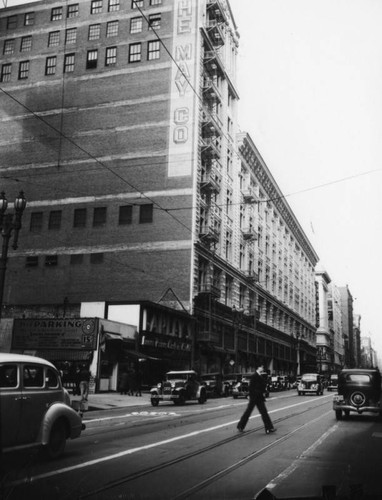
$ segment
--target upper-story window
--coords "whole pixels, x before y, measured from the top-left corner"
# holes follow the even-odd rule
[[[55,210],[50,212],[49,216],[48,227],[49,230],[56,230],[60,229],[61,226],[62,212],[61,210]]]
[[[79,13],[79,4],[72,4],[67,6],[67,18],[69,18],[78,17]]]
[[[48,47],[51,47],[58,46],[60,42],[60,31],[52,31],[54,32],[50,32],[48,38]]]
[[[139,223],[149,223],[153,222],[153,204],[144,204],[139,206]]]
[[[157,41],[149,41],[148,44],[148,51],[147,56],[148,60],[160,59],[160,42],[156,40]]]
[[[19,70],[18,79],[27,79],[29,75],[29,68],[30,64],[29,61],[21,61],[19,64]]]
[[[63,18],[63,8],[61,7],[53,7],[51,11],[51,21],[55,21],[60,20]]]
[[[69,54],[66,54],[64,57],[64,73],[74,72],[75,57],[75,54],[73,53]]]
[[[132,34],[142,32],[143,21],[142,17],[134,17],[136,18],[132,18],[130,22],[130,33]]]
[[[132,0],[132,9],[139,8],[137,7],[143,8],[144,5],[142,4],[144,3],[143,0]]]
[[[141,43],[135,43],[129,45],[129,62],[137,62],[141,61]]]
[[[92,0],[91,5],[91,14],[93,14],[102,13],[102,0]]]
[[[124,225],[131,224],[132,222],[132,218],[133,206],[131,205],[127,205],[123,206],[119,206],[119,225]]]
[[[31,213],[30,224],[30,231],[33,232],[38,232],[42,230],[43,222],[43,212],[33,212]]]
[[[117,47],[108,47],[107,49],[106,47],[105,60],[105,66],[115,65],[117,62]]]
[[[149,16],[149,29],[153,29],[157,30],[160,29],[161,25],[161,14],[154,14]]]
[[[74,212],[73,227],[77,228],[81,228],[86,227],[87,212],[86,208],[79,208],[74,210]]]
[[[107,25],[106,36],[109,37],[117,36],[118,34],[119,28],[119,24],[117,20],[113,21],[111,21],[107,23]]]
[[[92,69],[97,68],[98,56],[98,50],[96,49],[91,49],[93,50],[88,50],[87,54],[86,69]]]
[[[11,63],[7,63],[2,65],[1,72],[0,81],[3,82],[9,82],[11,79],[11,71],[12,67]]]
[[[162,0],[150,0],[150,6],[157,5],[158,5],[162,4]]]
[[[34,12],[27,12],[29,13],[25,13],[24,18],[24,24],[25,26],[29,26],[34,24]]]
[[[57,57],[55,56],[51,56],[46,58],[45,75],[50,76],[50,75],[54,75],[56,72]]]
[[[93,217],[93,227],[95,227],[104,226],[106,223],[106,219],[107,211],[106,207],[96,207],[94,208]]]
[[[3,54],[8,54],[6,55],[13,54],[15,50],[15,39],[9,39],[4,41]]]
[[[100,38],[101,26],[100,24],[94,24],[89,26],[88,36],[88,40],[95,40]]]
[[[66,45],[71,44],[75,44],[76,42],[77,32],[77,28],[69,28],[71,29],[67,29],[65,35],[65,43]]]
[[[16,29],[17,27],[17,15],[7,16],[7,29]]]
[[[20,51],[21,52],[23,52],[30,51],[32,47],[32,36],[26,36],[21,38]]]
[[[109,0],[108,3],[108,12],[119,11],[120,9],[120,0]]]

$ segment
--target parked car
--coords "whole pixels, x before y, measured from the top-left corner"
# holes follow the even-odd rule
[[[337,420],[341,419],[343,414],[347,417],[352,412],[359,414],[366,412],[376,413],[382,418],[381,381],[381,375],[378,369],[343,369],[338,376],[338,384],[337,393],[333,398],[333,407]]]
[[[49,458],[55,458],[61,455],[64,451],[67,439],[78,438],[85,427],[79,414],[70,405],[70,397],[67,391],[63,388],[60,375],[55,366],[48,361],[37,357],[18,354],[0,353],[0,409],[2,446],[4,452],[33,445],[42,446],[45,453]]]
[[[287,376],[272,376],[270,379],[270,390],[273,391],[277,391],[286,390],[290,388],[289,379]]]
[[[249,395],[249,385],[250,379],[253,373],[242,374],[241,380],[234,385],[232,393],[234,399],[241,397],[247,398]],[[266,382],[266,390],[264,394],[266,398],[269,397],[269,388],[268,379],[269,377],[267,373],[263,373],[262,376]]]
[[[298,395],[311,394],[322,395],[324,390],[322,378],[319,374],[315,373],[308,373],[302,375],[301,380],[297,388]]]
[[[218,397],[223,395],[223,377],[221,373],[209,373],[201,376],[201,382],[205,385],[206,389],[207,397]]]
[[[188,401],[197,401],[201,404],[205,403],[207,399],[207,393],[205,385],[199,380],[195,371],[191,370],[186,370],[184,371],[171,371],[166,374],[166,379],[155,387],[151,389],[150,393],[152,406],[157,406],[160,401],[171,401],[177,405],[181,405]]]
[[[233,391],[233,387],[241,380],[242,376],[242,374],[238,373],[231,373],[233,374],[229,374],[223,375],[222,387],[223,395],[226,397],[231,396]]]
[[[338,386],[338,375],[334,374],[332,375],[330,375],[327,387],[328,392],[329,391],[336,391]]]

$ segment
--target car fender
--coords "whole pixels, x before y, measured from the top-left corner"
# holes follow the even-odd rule
[[[45,414],[41,424],[38,437],[38,441],[44,445],[48,444],[49,438],[53,425],[59,420],[63,419],[65,422],[67,430],[67,438],[75,439],[75,438],[79,437],[83,428],[82,419],[80,415],[71,407],[63,403],[57,402],[50,405]]]

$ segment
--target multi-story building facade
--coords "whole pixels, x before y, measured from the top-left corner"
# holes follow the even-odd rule
[[[361,345],[361,359],[360,366],[364,368],[374,368],[378,366],[376,353],[372,346],[372,342],[370,337],[361,337],[360,341]]]
[[[356,367],[355,350],[354,346],[353,327],[353,297],[347,284],[346,286],[338,287],[340,295],[341,312],[343,333],[344,337],[345,351],[345,366],[348,368],[352,368]]]
[[[162,342],[154,341],[160,356],[177,362],[172,340],[184,335],[171,318],[171,308],[183,309],[196,319],[197,329],[193,332],[194,366],[201,371],[244,370],[254,366],[256,358],[262,358],[270,370],[290,373],[315,363],[315,304],[314,267],[319,259],[248,135],[237,135],[237,114],[236,61],[239,36],[228,0],[82,0],[66,4],[48,0],[0,10],[1,91],[0,144],[2,187],[8,197],[23,188],[27,199],[18,251],[9,255],[4,298],[4,317],[68,314],[114,319],[112,311],[118,308],[118,319],[131,325],[130,306],[140,301],[158,302],[169,307],[166,321],[143,321],[146,330],[140,331],[137,346],[144,350],[148,334],[163,335]]]
[[[331,283],[331,279],[328,274],[324,269],[316,269],[316,280],[318,296],[318,316],[317,341],[317,366],[320,373],[328,374],[332,371],[334,352],[334,341],[332,332],[330,328],[329,319],[329,310],[328,306],[329,298],[329,284]]]
[[[344,337],[342,329],[342,322],[341,311],[340,294],[336,285],[333,282],[329,283],[328,298],[328,319],[333,351],[332,364],[331,372],[333,373],[337,372],[343,368],[345,364],[345,354]]]
[[[357,367],[361,365],[361,315],[357,314],[353,314],[353,338],[354,352],[355,364]]]

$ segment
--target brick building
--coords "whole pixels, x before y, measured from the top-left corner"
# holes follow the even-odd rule
[[[239,36],[228,0],[82,0],[65,4],[48,0],[0,10],[1,92],[0,145],[2,188],[9,198],[23,188],[28,202],[23,219],[19,249],[9,254],[2,318],[64,314],[114,319],[133,325],[128,306],[139,301],[161,302],[164,307],[186,310],[196,321],[193,364],[201,371],[249,370],[261,358],[272,372],[294,373],[303,360],[307,365],[314,359],[315,337],[314,267],[318,258],[248,135],[238,135],[237,114],[236,62]],[[155,333],[177,337],[176,321],[167,320],[163,332],[159,323]],[[272,201],[276,192],[280,201]]]

